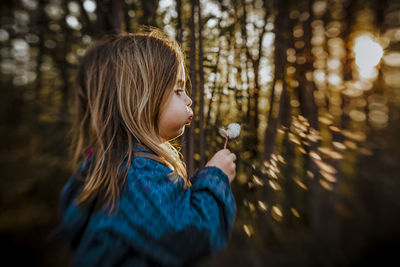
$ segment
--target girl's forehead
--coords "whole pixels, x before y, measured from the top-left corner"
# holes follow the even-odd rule
[[[177,82],[179,86],[183,87],[185,83],[185,71],[183,63],[182,63],[180,67],[179,67],[177,79]]]
[[[178,73],[178,77],[183,80],[185,79],[185,71],[184,67],[183,62],[182,62],[179,68]]]

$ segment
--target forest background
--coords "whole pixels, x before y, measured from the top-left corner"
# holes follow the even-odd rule
[[[77,67],[86,49],[107,34],[137,31],[141,25],[157,26],[181,44],[185,51],[191,95],[196,118],[180,140],[189,173],[202,166],[209,157],[223,146],[225,140],[217,133],[220,127],[236,121],[243,127],[240,137],[230,141],[228,146],[237,156],[237,178],[231,186],[239,206],[230,242],[223,252],[202,262],[200,266],[351,266],[368,264],[384,265],[394,259],[399,249],[400,221],[400,2],[395,0],[159,0],[2,0],[0,4],[0,114],[1,118],[0,133],[0,236],[3,261],[33,266],[67,266],[71,257],[62,245],[49,242],[48,237],[59,221],[57,212],[60,190],[72,172],[68,147],[71,140],[71,94]]]

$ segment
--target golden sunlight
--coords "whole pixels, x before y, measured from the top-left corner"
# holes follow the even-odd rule
[[[357,66],[358,72],[361,78],[371,79],[375,78],[377,74],[376,67],[380,61],[383,55],[383,49],[380,44],[376,42],[372,39],[370,35],[361,35],[355,39],[354,45],[353,49],[355,54],[355,63]]]

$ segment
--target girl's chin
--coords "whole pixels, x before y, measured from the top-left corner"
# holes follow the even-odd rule
[[[185,130],[185,126],[183,126],[177,133],[166,138],[164,138],[164,140],[169,141],[171,141],[183,135],[183,134]]]
[[[185,126],[183,126],[180,131],[174,138],[174,139],[179,137],[182,136],[185,130]]]

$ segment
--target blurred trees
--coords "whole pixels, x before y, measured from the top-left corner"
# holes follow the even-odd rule
[[[2,118],[1,145],[1,234],[12,244],[7,251],[36,248],[38,257],[32,265],[57,265],[59,259],[45,256],[42,251],[49,249],[57,256],[58,247],[49,247],[41,239],[57,224],[56,210],[59,191],[72,171],[67,149],[70,138],[70,95],[78,63],[88,47],[106,34],[137,31],[141,25],[158,26],[181,43],[186,55],[187,76],[196,118],[180,140],[189,173],[202,166],[211,155],[223,147],[224,139],[218,135],[218,128],[237,121],[243,126],[240,138],[229,141],[229,148],[238,155],[236,180],[232,185],[238,205],[238,212],[232,239],[225,253],[203,265],[233,263],[241,265],[349,265],[363,259],[364,253],[390,253],[391,241],[400,236],[397,227],[399,220],[399,169],[400,151],[399,132],[400,82],[399,78],[400,58],[400,7],[397,1],[335,0],[232,0],[226,1],[204,0],[149,1],[129,0],[20,0],[0,2],[1,114]],[[379,47],[384,51],[382,61]]]

